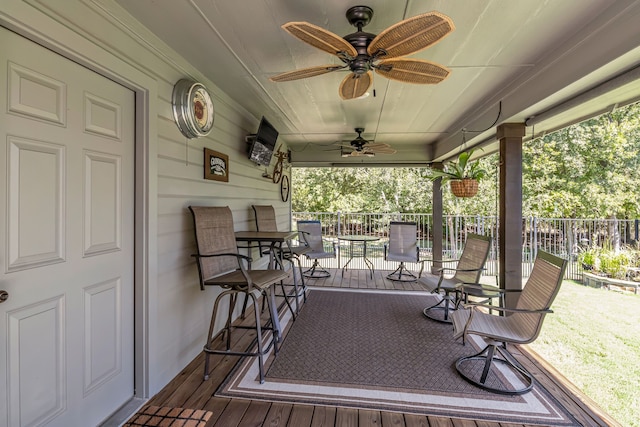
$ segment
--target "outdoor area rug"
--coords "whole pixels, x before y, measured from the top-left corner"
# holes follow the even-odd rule
[[[180,408],[151,406],[146,406],[140,410],[125,423],[122,427],[162,427],[166,426],[177,427],[204,427],[213,413],[209,411]]]
[[[282,327],[290,326],[276,358],[271,358],[264,385],[259,383],[256,358],[243,358],[216,392],[217,396],[320,405],[339,406],[512,423],[566,426],[579,425],[555,399],[538,383],[531,392],[518,396],[506,396],[485,391],[466,382],[455,371],[454,362],[460,357],[477,353],[482,343],[479,338],[466,345],[453,339],[452,326],[426,319],[422,313],[423,308],[434,303],[433,295],[414,292],[349,291],[313,289],[294,323],[286,316]],[[506,375],[495,375],[492,381],[515,382],[519,380]]]

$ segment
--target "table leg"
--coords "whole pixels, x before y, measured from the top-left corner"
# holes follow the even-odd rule
[[[350,252],[349,259],[346,264],[342,267],[342,276],[344,276],[344,272],[351,261],[353,260],[354,256],[353,257],[354,249],[354,242],[352,241],[349,242],[350,250],[349,248]]]
[[[363,241],[363,256],[365,264],[369,268],[371,277],[373,280],[374,267],[372,261],[367,258],[367,241]]]
[[[269,288],[269,300],[268,304],[269,304],[272,315],[273,321],[273,332],[275,336],[275,342],[280,342],[282,335],[281,327],[279,319],[277,306],[275,296],[275,284]]]

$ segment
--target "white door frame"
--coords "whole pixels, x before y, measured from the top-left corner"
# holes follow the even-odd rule
[[[150,354],[149,349],[152,345],[149,333],[150,316],[155,317],[155,298],[149,290],[157,288],[149,283],[157,277],[157,258],[155,229],[157,214],[157,164],[149,160],[156,158],[156,148],[150,141],[156,141],[156,108],[153,100],[157,99],[157,82],[141,71],[108,51],[97,48],[94,44],[51,19],[17,9],[18,13],[11,16],[11,11],[0,11],[0,25],[81,65],[130,89],[135,92],[135,211],[134,226],[135,230],[134,291],[135,296],[134,345],[135,356],[134,363],[135,398],[148,399],[151,393],[157,392],[158,385],[151,384],[155,381],[150,376]]]

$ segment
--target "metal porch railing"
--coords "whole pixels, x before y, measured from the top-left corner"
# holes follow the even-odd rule
[[[617,246],[631,245],[639,239],[639,219],[573,219],[528,217],[522,219],[523,244],[522,251],[523,277],[529,277],[537,251],[541,249],[569,260],[565,278],[580,280],[583,268],[577,261],[578,253],[594,245],[600,247],[608,245]],[[430,258],[433,241],[432,233],[433,223],[431,214],[407,213],[356,213],[334,212],[292,212],[292,228],[296,228],[296,221],[313,219],[321,221],[325,238],[330,242],[335,242],[341,252],[342,257],[348,256],[348,245],[338,243],[337,236],[352,234],[378,236],[380,240],[368,244],[368,254],[376,268],[385,269],[396,268],[384,262],[384,244],[388,241],[387,230],[390,221],[415,221],[418,225],[418,236],[421,258]],[[496,216],[464,215],[444,215],[443,220],[443,248],[445,259],[457,259],[463,248],[467,232],[491,236],[492,245],[483,276],[498,276],[498,220]],[[366,268],[362,259],[354,259],[351,265],[357,268]]]

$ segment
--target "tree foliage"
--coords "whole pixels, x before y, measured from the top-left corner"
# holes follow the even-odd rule
[[[420,168],[293,168],[292,177],[292,210],[302,212],[342,211],[347,212],[401,212],[432,213],[432,192],[431,171],[430,167]],[[443,202],[445,212],[487,215],[495,215],[495,179],[497,156],[481,159],[482,167],[488,171],[488,178],[480,182],[480,189],[477,196],[469,199],[459,199],[451,195],[447,185],[443,189]]]
[[[640,211],[640,105],[634,104],[572,126],[525,143],[523,149],[523,215],[528,216],[575,218],[639,218]],[[293,211],[394,212],[432,213],[432,197],[431,168],[294,168],[292,174],[292,207]],[[492,154],[483,158],[479,167],[487,171],[485,179],[481,181],[478,196],[466,199],[455,198],[451,193],[447,185],[443,185],[443,205],[445,214],[486,215],[497,215],[498,155]]]
[[[530,141],[525,145],[523,151],[523,214],[528,215],[573,218],[606,218],[614,216],[621,218],[637,218],[640,211],[638,198],[640,181],[640,105],[634,104]]]

